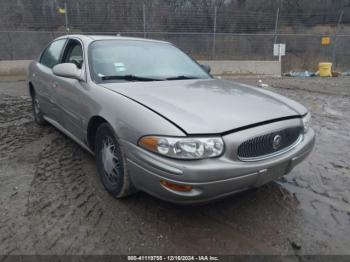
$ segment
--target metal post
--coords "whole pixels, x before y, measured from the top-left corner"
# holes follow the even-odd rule
[[[332,68],[335,72],[337,65],[336,57],[337,41],[337,37],[339,30],[339,28],[341,24],[344,12],[341,10],[338,20],[336,30],[335,28],[335,33],[333,37],[333,43],[332,58],[332,62],[333,68]]]
[[[281,50],[282,52],[282,46],[283,45],[279,44],[279,62],[281,65],[282,61],[282,57],[281,52],[282,54]]]
[[[146,30],[147,30],[146,25],[146,6],[144,2],[143,4],[143,8],[142,6],[143,10],[143,31],[144,37],[145,39],[147,35]]]
[[[212,52],[212,60],[216,59],[215,58],[216,46],[216,35],[217,19],[217,6],[215,6],[214,11],[214,20],[213,31],[213,35]]]
[[[278,43],[277,42],[277,40],[278,34],[277,36],[278,31],[279,15],[280,10],[281,9],[277,8],[276,18],[275,22],[274,37],[274,44]]]
[[[65,26],[66,32],[68,35],[70,30],[69,27],[68,12],[67,6],[67,2],[65,1],[64,5],[65,15]]]
[[[13,52],[14,54],[13,49],[14,47],[13,46],[11,36],[9,31],[7,32],[8,36],[8,40],[10,47],[10,60],[13,60],[14,58]]]

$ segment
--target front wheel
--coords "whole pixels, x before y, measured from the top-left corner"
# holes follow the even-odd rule
[[[41,110],[39,101],[36,96],[34,92],[32,95],[32,108],[34,119],[37,124],[41,126],[44,126],[46,123],[43,117],[43,114]]]
[[[135,189],[132,183],[128,174],[125,161],[125,157],[120,144],[119,144],[115,134],[111,127],[106,123],[104,123],[98,128],[95,140],[95,154],[97,165],[97,169],[100,176],[103,184],[107,191],[117,198],[121,198],[129,195],[135,191]]]

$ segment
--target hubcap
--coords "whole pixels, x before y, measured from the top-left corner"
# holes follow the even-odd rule
[[[103,145],[101,155],[102,153],[102,161],[104,169],[106,176],[110,183],[114,184],[117,182],[120,171],[120,169],[119,171],[120,165],[119,158],[118,158],[115,145],[111,137],[106,137],[103,141]]]
[[[35,115],[38,115],[40,112],[40,108],[39,101],[36,99],[34,99],[34,109]]]

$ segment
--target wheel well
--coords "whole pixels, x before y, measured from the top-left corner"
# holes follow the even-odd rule
[[[34,87],[32,83],[30,81],[29,84],[29,93],[32,98],[35,93]]]
[[[107,121],[103,118],[99,116],[93,116],[89,121],[88,127],[87,130],[87,136],[88,144],[91,150],[94,151],[95,142],[95,138],[98,127],[103,123],[107,123]]]

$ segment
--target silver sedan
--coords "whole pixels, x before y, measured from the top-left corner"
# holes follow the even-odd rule
[[[107,36],[70,35],[58,38],[49,44],[36,61],[32,62],[29,68],[28,87],[32,98],[35,121],[41,125],[48,122],[63,132],[95,156],[99,175],[107,191],[117,198],[122,198],[137,190],[141,190],[165,200],[177,203],[201,203],[224,197],[243,190],[260,186],[288,173],[311,152],[315,141],[315,133],[310,127],[310,115],[305,107],[296,102],[267,90],[235,82],[215,79],[210,74],[210,67],[199,64],[170,43],[152,40]]]

